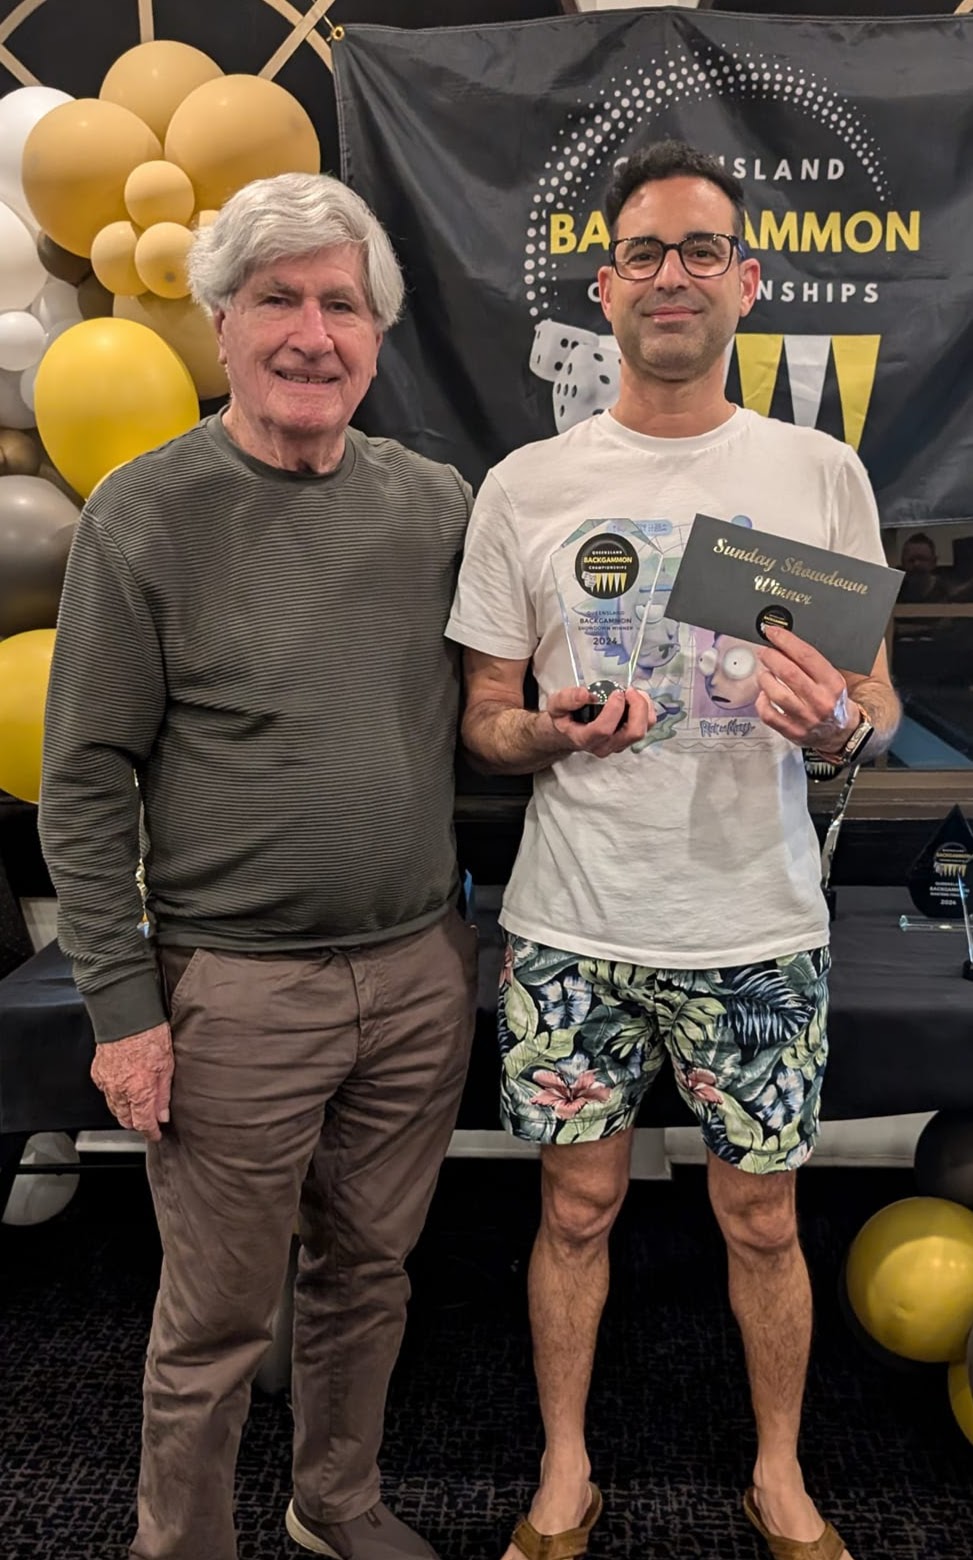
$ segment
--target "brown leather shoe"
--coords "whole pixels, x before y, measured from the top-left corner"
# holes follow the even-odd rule
[[[766,1543],[774,1560],[839,1560],[847,1547],[831,1523],[826,1523],[820,1536],[811,1542],[788,1539],[769,1530],[764,1523],[757,1508],[755,1490],[751,1487],[743,1497],[743,1508],[746,1515]]]
[[[591,1483],[589,1505],[578,1527],[555,1534],[541,1534],[526,1517],[520,1520],[514,1532],[512,1542],[528,1560],[572,1560],[586,1554],[591,1531],[601,1514],[603,1505],[601,1493],[597,1487]]]
[[[431,1546],[412,1529],[398,1519],[380,1502],[359,1517],[343,1523],[319,1523],[303,1515],[291,1499],[285,1517],[286,1531],[293,1541],[311,1553],[327,1556],[334,1560],[440,1560]]]

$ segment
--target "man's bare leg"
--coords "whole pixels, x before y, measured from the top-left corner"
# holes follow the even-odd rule
[[[805,1543],[819,1538],[825,1523],[806,1491],[798,1457],[798,1439],[812,1328],[812,1300],[807,1268],[798,1240],[794,1172],[757,1175],[744,1172],[710,1154],[708,1158],[709,1193],[727,1245],[730,1302],[742,1334],[756,1426],[758,1447],[753,1479],[759,1513],[768,1530]]]
[[[530,1509],[530,1521],[540,1533],[562,1532],[579,1525],[588,1507],[590,1466],[585,1445],[585,1411],[598,1330],[609,1284],[608,1238],[628,1186],[632,1130],[591,1144],[549,1145],[542,1150],[542,1218],[531,1259],[528,1286],[535,1367],[545,1438],[540,1485]],[[502,1560],[522,1560],[521,1552],[511,1544]]]

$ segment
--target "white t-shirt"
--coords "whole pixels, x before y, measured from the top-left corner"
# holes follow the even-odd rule
[[[536,775],[520,848],[504,898],[501,922],[512,933],[584,955],[670,968],[706,968],[741,964],[818,947],[828,941],[828,917],[820,887],[820,852],[811,820],[801,751],[756,716],[753,647],[667,620],[658,608],[645,630],[635,683],[649,692],[661,716],[642,746],[605,759],[572,753]],[[878,563],[884,562],[875,503],[862,463],[850,448],[824,434],[737,409],[723,425],[699,437],[661,438],[640,435],[606,413],[511,454],[488,474],[475,504],[447,636],[501,659],[531,659],[542,699],[575,681],[550,558],[570,538],[621,517],[644,522],[664,555],[653,601],[663,603],[697,511]]]

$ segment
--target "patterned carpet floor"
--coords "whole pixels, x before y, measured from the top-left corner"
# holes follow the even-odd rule
[[[75,1200],[55,1221],[29,1229],[0,1228],[0,1560],[122,1560],[131,1531],[138,1453],[141,1367],[160,1255],[142,1171],[139,1167],[85,1174]],[[592,1560],[757,1560],[765,1552],[739,1511],[753,1445],[740,1350],[724,1298],[724,1253],[706,1201],[702,1171],[686,1167],[669,1183],[634,1184],[615,1233],[612,1294],[602,1334],[591,1401],[590,1436],[595,1473],[606,1495],[606,1514],[591,1545]],[[495,1560],[531,1491],[539,1446],[524,1297],[525,1268],[537,1215],[537,1172],[531,1161],[447,1162],[425,1236],[412,1261],[414,1294],[407,1340],[392,1386],[383,1466],[390,1504],[427,1535],[445,1560]],[[913,1191],[911,1177],[893,1172],[810,1169],[800,1177],[802,1229],[819,1307],[802,1455],[813,1492],[848,1540],[854,1560],[968,1560],[973,1554],[973,1452],[949,1412],[944,1367],[894,1367],[856,1339],[841,1313],[839,1273],[849,1242],[871,1211]],[[289,1412],[286,1397],[256,1394],[240,1456],[238,1517],[240,1560],[297,1560],[281,1524],[289,1489]]]

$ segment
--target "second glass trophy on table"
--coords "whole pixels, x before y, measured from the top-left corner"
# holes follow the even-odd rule
[[[969,904],[970,887],[973,874],[973,831],[960,808],[955,805],[915,860],[906,875],[906,885],[918,915],[900,915],[898,924],[904,932],[959,932],[965,935],[967,956],[961,969],[965,979],[973,980],[973,933]]]
[[[973,832],[959,806],[954,806],[911,865],[906,875],[906,886],[914,905],[920,913],[919,917],[902,916],[899,923],[903,930],[928,929],[949,923],[960,923],[963,918],[963,891],[965,875],[973,857]]]
[[[654,593],[663,561],[663,554],[653,539],[650,525],[627,519],[590,520],[551,556],[551,564],[575,681],[588,689],[593,701],[575,712],[575,718],[585,723],[596,719],[612,692],[630,688],[636,674],[647,621],[659,615],[653,607]]]

